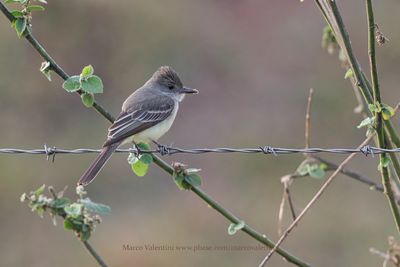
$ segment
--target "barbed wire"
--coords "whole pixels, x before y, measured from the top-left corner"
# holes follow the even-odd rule
[[[360,148],[317,148],[319,147],[311,148],[286,148],[267,146],[261,146],[254,148],[229,148],[225,147],[215,148],[194,148],[188,149],[170,146],[161,144],[157,144],[157,149],[145,150],[136,148],[118,149],[114,152],[121,153],[134,153],[138,154],[147,153],[157,153],[161,155],[171,155],[180,153],[193,154],[216,153],[259,153],[275,155],[276,156],[282,154],[295,154],[299,153],[308,154],[325,153],[342,154],[361,153],[365,155],[365,156],[383,153],[400,153],[400,148],[389,149],[385,149],[367,145]],[[76,149],[63,149],[44,145],[43,149],[28,149],[6,148],[1,148],[0,153],[5,154],[44,154],[48,157],[53,156],[53,157],[57,154],[76,154],[99,153],[101,149],[80,148]]]

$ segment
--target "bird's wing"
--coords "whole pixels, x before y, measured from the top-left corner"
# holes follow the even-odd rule
[[[122,111],[114,122],[109,128],[108,137],[103,146],[107,146],[123,140],[126,138],[145,130],[155,125],[169,117],[173,112],[175,103],[172,99],[166,96],[159,96],[149,100],[143,101],[134,105],[125,111]]]

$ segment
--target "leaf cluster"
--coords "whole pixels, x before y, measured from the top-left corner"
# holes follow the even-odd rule
[[[70,77],[64,81],[63,86],[64,89],[69,92],[76,92],[82,89],[81,99],[83,103],[86,107],[92,107],[94,103],[94,94],[103,93],[103,83],[100,77],[94,74],[94,68],[90,65],[83,67],[80,75],[75,75]]]
[[[192,187],[201,185],[201,176],[197,174],[200,170],[201,169],[188,168],[187,170],[186,165],[177,162],[172,164],[174,171],[172,176],[175,183],[180,190],[190,190]]]
[[[13,3],[20,4],[22,9],[18,10],[12,10],[11,13],[14,17],[15,18],[12,23],[12,27],[15,28],[16,31],[19,37],[25,36],[28,30],[28,27],[32,18],[32,12],[37,11],[43,11],[46,9],[41,5],[35,5],[31,4],[31,0],[5,0],[4,4],[9,4]],[[35,0],[35,1],[43,4],[47,4],[48,3],[44,0]]]
[[[108,214],[111,210],[109,206],[102,204],[93,202],[88,198],[83,197],[86,193],[81,185],[77,187],[77,193],[80,197],[74,202],[68,198],[63,196],[65,190],[61,191],[56,194],[50,186],[49,191],[54,195],[51,197],[44,195],[45,185],[42,186],[28,194],[27,193],[23,193],[20,198],[21,202],[27,201],[29,206],[33,212],[36,212],[42,219],[44,212],[48,211],[55,225],[56,225],[56,216],[61,216],[64,220],[64,228],[67,230],[73,230],[82,241],[88,240],[95,228],[96,224],[100,224],[101,220],[99,214]]]
[[[372,134],[375,130],[376,124],[376,117],[378,113],[381,113],[384,120],[388,120],[395,115],[395,109],[392,107],[384,103],[377,103],[373,104],[369,104],[368,107],[372,114],[372,116],[367,118],[363,119],[357,127],[358,128],[360,128],[367,127],[367,131],[366,135],[368,136]]]
[[[130,153],[128,157],[128,162],[131,166],[132,170],[137,176],[142,177],[146,175],[148,173],[149,167],[153,161],[153,158],[151,154],[147,153],[141,153],[141,151],[148,151],[150,150],[150,146],[148,144],[144,143],[137,143],[136,146],[137,152],[135,153]]]
[[[320,179],[324,178],[326,173],[327,165],[311,158],[307,158],[299,165],[295,173],[301,176],[307,176],[307,175],[314,178]]]

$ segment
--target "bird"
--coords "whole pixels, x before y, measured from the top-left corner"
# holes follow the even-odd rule
[[[120,113],[113,123],[108,129],[108,135],[99,154],[79,179],[78,184],[85,186],[93,181],[116,149],[123,144],[132,143],[137,144],[142,142],[145,143],[155,142],[171,128],[177,114],[179,108],[179,104],[184,98],[186,94],[197,94],[198,90],[183,86],[181,80],[175,70],[168,66],[163,66],[159,68],[143,86],[133,92],[123,103],[122,108]]]

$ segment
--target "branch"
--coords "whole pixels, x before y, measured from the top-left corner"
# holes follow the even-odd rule
[[[88,241],[83,241],[82,243],[89,253],[93,256],[100,266],[105,267],[107,267],[107,265],[104,261],[95,250],[90,244]]]
[[[381,98],[378,77],[376,60],[375,47],[375,26],[373,9],[371,0],[366,0],[366,5],[368,20],[368,51],[370,64],[371,76],[373,87],[374,104],[381,106]],[[388,166],[385,166],[383,163],[386,158],[386,154],[382,153],[380,156],[380,161],[382,180],[384,187],[392,212],[394,218],[396,223],[397,229],[400,233],[400,214],[392,189],[389,175]],[[380,111],[375,112],[376,120],[376,130],[378,138],[378,143],[381,148],[386,148],[385,131],[384,133],[383,123],[382,112]]]
[[[52,58],[46,51],[43,47],[32,34],[30,30],[25,37],[45,60],[49,62],[51,67],[59,76],[65,80],[69,77],[62,69]],[[190,189],[212,207],[216,209],[219,213],[229,220],[234,223],[238,223],[239,221],[235,216],[216,202],[209,196],[197,187],[193,187]],[[273,242],[254,230],[247,225],[246,224],[242,230],[243,231],[255,239],[271,248],[275,246]],[[310,266],[309,264],[299,259],[282,249],[276,251],[287,260],[299,266]],[[168,173],[172,175],[174,170],[170,165],[165,162],[160,158],[153,154],[152,155],[154,161],[157,165]],[[111,122],[114,122],[114,117],[100,105],[96,101],[93,106],[101,115]],[[0,9],[7,18],[12,22],[15,19],[5,6],[0,1]],[[80,94],[83,92],[79,91],[77,92]]]
[[[335,0],[314,0],[320,10],[328,25],[332,28],[339,45],[343,51],[355,75],[356,85],[352,84],[353,87],[357,86],[361,91],[367,104],[373,104],[372,87],[365,75],[353,52],[349,36],[342,19]],[[400,147],[400,138],[389,119],[383,123],[386,130],[389,135],[390,139],[396,147]],[[400,166],[398,159],[394,155],[390,155],[394,165]],[[396,177],[400,182],[400,168],[395,168]],[[368,116],[372,113],[368,109],[364,109],[364,111]]]
[[[340,172],[348,177],[365,184],[369,186],[371,188],[378,191],[383,192],[384,190],[385,189],[381,185],[376,183],[363,175],[352,170],[346,169],[341,169]],[[334,170],[338,169],[339,165],[329,161],[317,156],[313,156],[315,159],[327,165],[328,166],[328,170]]]

